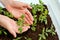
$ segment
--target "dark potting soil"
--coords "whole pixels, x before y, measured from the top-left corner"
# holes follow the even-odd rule
[[[45,22],[42,23],[40,22],[37,23],[36,30],[35,32],[30,29],[27,31],[21,34],[17,34],[17,37],[21,37],[22,36],[21,40],[25,40],[24,36],[25,37],[32,38],[32,40],[38,40],[39,36],[37,35],[41,33],[43,28],[45,27],[46,28],[50,28],[52,23],[50,16],[48,14],[47,18],[48,24],[47,25],[43,23]],[[0,40],[13,40],[13,36],[6,30],[8,34],[9,35],[3,35],[5,34],[0,35]],[[57,32],[55,36],[52,36],[49,32],[49,34],[46,40],[59,40],[58,37]],[[37,11],[37,15],[40,15],[38,13]],[[47,8],[47,7],[46,6],[46,8]]]

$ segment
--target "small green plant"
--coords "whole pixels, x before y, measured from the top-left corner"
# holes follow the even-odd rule
[[[49,10],[45,9],[44,4],[42,1],[43,0],[39,0],[39,4],[32,4],[31,2],[32,9],[32,13],[34,18],[34,22],[31,28],[32,31],[36,31],[36,29],[37,21],[39,18],[39,20],[42,24],[43,21],[46,25],[47,23],[47,19],[48,11]],[[37,19],[37,12],[42,12],[41,13],[39,16],[38,19]],[[40,13],[38,13],[38,14],[39,14]]]
[[[3,32],[6,36],[7,34],[8,33],[4,30],[6,29],[0,28],[0,36]]]
[[[45,28],[43,28],[42,33],[43,34],[39,34],[39,40],[46,40],[45,32]]]
[[[24,14],[21,16],[22,17],[17,20],[18,27],[19,26],[20,26],[19,30],[21,34],[22,32],[22,26],[24,26],[24,19],[25,15]]]
[[[42,22],[40,23],[45,22],[46,25],[47,23],[47,19],[48,11],[49,10],[45,9],[44,14],[43,12],[40,16],[39,14],[39,21],[40,21]]]
[[[34,17],[34,23],[32,25],[31,29],[32,31],[36,31],[37,20],[36,16],[37,18],[37,15],[32,16]]]
[[[56,33],[53,27],[53,26],[52,24],[50,29],[48,28],[45,29],[44,27],[41,34],[39,34],[39,39],[37,40],[46,40],[46,37],[48,37],[48,33],[51,33],[53,37],[55,34],[56,36]]]
[[[27,40],[33,40],[31,38],[23,37]]]
[[[50,29],[46,28],[46,32],[49,33],[53,34],[52,35],[52,36],[56,35],[56,33],[54,29],[54,26],[52,24]]]
[[[22,37],[17,37],[16,39],[12,39],[15,40],[21,40]]]
[[[31,27],[31,30],[36,31],[36,27]]]

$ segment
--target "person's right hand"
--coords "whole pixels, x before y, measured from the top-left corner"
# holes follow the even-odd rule
[[[8,1],[4,0],[1,0],[8,12],[9,11],[16,19],[17,17],[17,19],[21,17],[22,14],[26,14],[25,15],[24,21],[28,24],[30,25],[33,24],[33,20],[34,20],[32,15],[27,8],[31,9],[33,8],[29,5],[25,3],[12,0],[6,0]]]
[[[6,16],[0,15],[0,24],[3,28],[7,29],[15,38],[17,36],[16,33],[20,33],[18,29],[21,27],[17,25],[15,21]],[[31,26],[25,26],[21,28],[23,29],[22,32],[23,32],[27,31],[30,27]]]

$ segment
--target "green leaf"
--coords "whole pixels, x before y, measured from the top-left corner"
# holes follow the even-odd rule
[[[12,39],[15,40],[19,40],[23,37],[17,37],[16,39]]]
[[[36,14],[36,10],[34,9],[32,9],[33,16],[34,15]]]
[[[27,40],[32,40],[32,38],[23,37]]]
[[[48,32],[48,28],[46,28],[46,34]]]
[[[23,20],[25,16],[23,13],[21,17]]]
[[[42,34],[39,34],[37,35],[42,37]]]
[[[22,33],[22,29],[23,30],[21,26],[19,29],[20,33]]]
[[[24,14],[21,16],[22,17],[17,20],[17,24],[22,27],[24,24],[24,19],[25,15]]]
[[[7,34],[7,32],[3,31],[6,36]]]
[[[36,31],[36,27],[31,27],[32,32],[33,31]]]
[[[52,31],[50,29],[46,31],[50,33]]]
[[[54,32],[52,32],[52,36],[56,35],[56,33]]]
[[[43,28],[42,32],[44,35],[45,31],[45,28]]]
[[[25,39],[28,40],[33,40],[31,38],[27,38],[29,39]]]
[[[52,36],[56,35],[56,33],[53,27],[53,26],[52,24],[50,28],[45,28],[47,29],[43,28],[42,31],[42,32],[43,33],[39,34],[39,40],[46,40],[47,36],[48,38],[48,33],[51,33]]]
[[[48,10],[46,8],[44,13],[45,13],[46,16],[48,14]]]
[[[17,23],[19,26],[23,26],[24,20],[18,19]]]
[[[46,36],[43,34],[39,34],[39,40],[42,39],[46,39]]]
[[[32,27],[36,27],[34,26],[38,25],[34,22],[32,25]]]
[[[48,33],[46,33],[45,34],[48,38]]]
[[[46,39],[46,36],[44,35],[41,36],[43,37],[41,38]]]
[[[0,29],[0,34],[1,36],[2,32]]]
[[[39,2],[42,6],[43,4],[42,0],[39,0]]]
[[[40,36],[38,40],[42,40],[42,38]]]
[[[45,24],[47,24],[47,20],[43,20],[45,21]]]

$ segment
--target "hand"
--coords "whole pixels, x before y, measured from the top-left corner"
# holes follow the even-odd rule
[[[13,20],[5,16],[1,15],[0,16],[0,24],[3,28],[7,29],[15,38],[17,36],[16,33],[20,33],[18,29],[19,29],[20,26],[17,26],[16,22]],[[23,32],[27,31],[30,27],[31,26],[25,26],[21,28],[23,29],[22,32]]]
[[[7,0],[6,2],[5,0],[5,4],[3,1],[3,3],[8,11],[11,13],[12,13],[13,16],[18,19],[20,17],[21,17],[22,14],[25,14],[25,19],[24,17],[25,22],[29,24],[29,25],[33,24],[33,19],[34,21],[32,14],[28,11],[27,7],[28,8],[32,9],[32,7],[31,7],[27,4],[24,3],[11,0]]]
[[[7,0],[7,1],[6,0],[1,0],[4,5],[6,8],[14,17],[17,18],[17,19],[20,18],[23,13],[25,15],[24,21],[25,21],[25,24],[27,23],[28,24],[30,25],[33,24],[33,21],[34,20],[32,15],[27,8],[32,9],[29,5],[21,2],[17,2],[12,0]],[[16,22],[13,20],[5,16],[3,16],[3,18],[1,18],[1,21],[2,21],[0,24],[1,24],[1,26],[2,26],[8,30],[13,36],[16,37],[16,33],[19,33],[18,29],[20,26],[18,26],[18,28],[17,28]],[[27,31],[30,28],[30,26],[25,26],[23,27],[23,32]],[[3,21],[2,19],[4,19]],[[7,21],[7,20],[9,20]],[[4,22],[3,22],[4,21]]]

